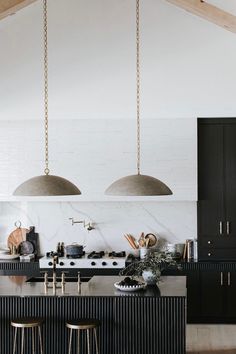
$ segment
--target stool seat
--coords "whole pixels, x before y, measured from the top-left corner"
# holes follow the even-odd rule
[[[43,349],[42,338],[41,327],[43,323],[43,319],[39,318],[26,317],[22,318],[14,319],[11,322],[11,326],[14,327],[14,335],[13,350],[13,354],[17,354],[17,333],[21,331],[21,354],[25,353],[24,352],[25,342],[25,332],[29,334],[31,333],[32,339],[32,347],[31,354],[36,354],[36,346],[35,335],[38,333],[40,352],[40,354],[43,354]],[[25,349],[29,349],[28,347]]]
[[[99,327],[101,324],[102,323],[98,320],[94,319],[81,319],[77,320],[70,320],[66,322],[66,327],[71,329],[82,330],[91,329]]]
[[[39,318],[21,318],[19,319],[15,319],[11,321],[11,325],[14,327],[21,328],[31,328],[40,326],[43,322],[43,320]]]

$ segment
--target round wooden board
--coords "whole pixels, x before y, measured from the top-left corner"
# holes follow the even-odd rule
[[[144,238],[146,239],[144,240],[149,240],[148,246],[151,247],[155,246],[157,242],[157,238],[154,234],[150,233],[148,233]]]
[[[25,228],[17,228],[10,234],[7,241],[8,247],[12,248],[12,246],[16,246],[14,247],[18,248],[21,242],[26,240],[26,233],[29,233],[29,230]]]

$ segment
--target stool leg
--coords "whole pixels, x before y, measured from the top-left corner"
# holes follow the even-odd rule
[[[79,333],[77,333],[78,339],[77,343],[78,347],[77,354],[80,354],[80,330],[76,331]]]
[[[96,350],[96,354],[99,354],[98,344],[97,329],[98,328],[94,328],[94,334],[95,340]]]
[[[17,353],[16,352],[16,347],[17,333],[17,327],[15,327],[14,339],[13,350],[13,354]]]
[[[24,328],[22,328],[22,332],[21,343],[21,354],[25,353],[24,352]]]
[[[88,354],[90,354],[90,332],[88,328],[87,330],[87,344]]]
[[[72,342],[72,329],[70,329],[69,340],[69,345],[68,354],[71,354]]]
[[[32,354],[35,354],[35,347],[34,332],[34,327],[32,327]]]
[[[41,354],[43,354],[43,348],[42,339],[41,326],[38,326],[39,338],[40,346],[40,350]]]

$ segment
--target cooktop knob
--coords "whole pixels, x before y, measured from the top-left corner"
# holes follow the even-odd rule
[[[75,264],[72,260],[70,263],[71,266],[74,266]]]
[[[115,260],[113,263],[114,266],[117,266],[118,264]]]
[[[49,262],[48,265],[51,266],[54,264],[51,262]]]
[[[96,262],[92,261],[94,262],[91,262],[91,265],[94,266],[96,265]]]
[[[61,261],[59,264],[61,266],[65,265],[63,264],[65,263]]]
[[[105,266],[108,264],[106,262],[102,262],[102,265]]]

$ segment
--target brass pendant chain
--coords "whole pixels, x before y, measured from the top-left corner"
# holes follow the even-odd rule
[[[48,22],[47,17],[48,13],[47,8],[47,0],[43,0],[43,10],[44,30],[44,108],[45,128],[45,169],[44,171],[47,176],[50,172],[49,167],[49,154],[48,133]]]
[[[136,90],[137,114],[137,168],[138,176],[140,173],[140,155],[141,151],[140,142],[140,5],[139,0],[136,0],[136,86],[137,84]]]

